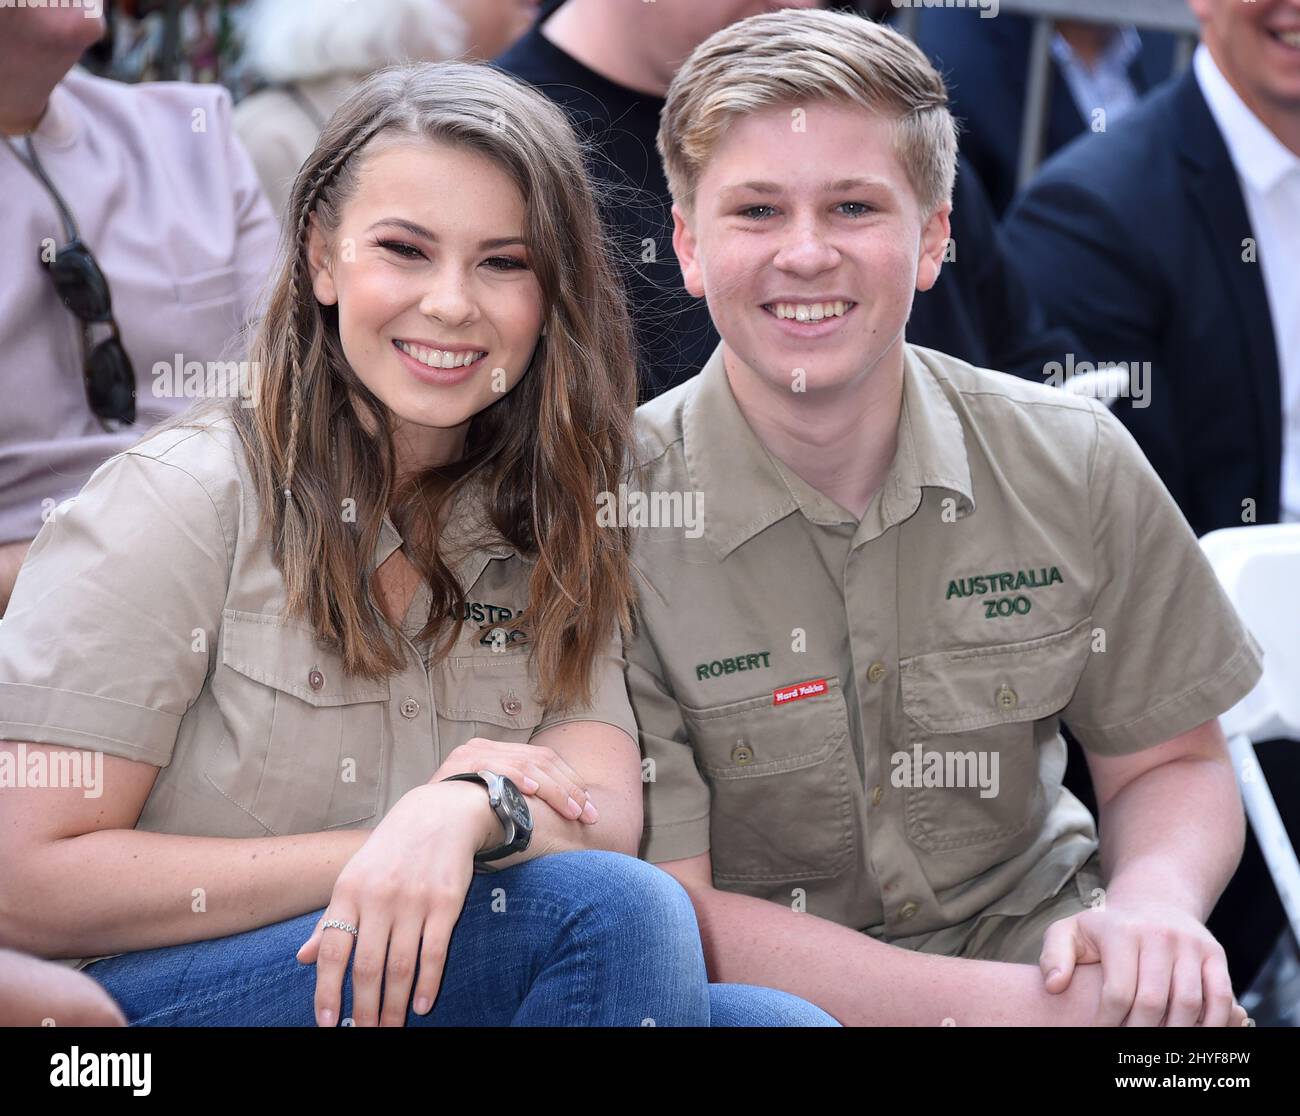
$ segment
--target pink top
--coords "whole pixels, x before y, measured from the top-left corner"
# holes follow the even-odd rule
[[[53,91],[46,114],[31,138],[37,157],[70,210],[82,237],[108,278],[114,313],[137,377],[136,425],[118,433],[107,432],[86,399],[80,322],[60,302],[40,257],[46,237],[61,248],[67,238],[56,205],[27,167],[0,140],[0,413],[0,544],[34,538],[50,508],[78,491],[99,464],[139,440],[158,421],[195,402],[185,392],[187,363],[243,359],[240,331],[255,309],[272,264],[279,228],[248,158],[232,134],[230,94],[219,86],[176,83],[120,84],[73,69]],[[109,334],[106,326],[91,326],[94,342]],[[25,155],[24,140],[11,141]]]

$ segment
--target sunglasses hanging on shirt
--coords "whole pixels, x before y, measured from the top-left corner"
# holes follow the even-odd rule
[[[11,141],[7,141],[17,158],[28,168],[50,195],[58,208],[68,242],[56,250],[53,260],[46,259],[43,251],[41,259],[63,304],[81,322],[84,359],[83,372],[88,402],[93,413],[106,423],[114,421],[129,425],[135,422],[136,381],[131,363],[121,340],[119,327],[112,313],[111,296],[106,278],[90,250],[82,241],[72,214],[38,160],[30,136],[25,136],[25,153]],[[111,328],[111,336],[92,344],[91,325],[106,324]]]

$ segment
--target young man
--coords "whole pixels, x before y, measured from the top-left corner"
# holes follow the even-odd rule
[[[785,11],[744,20],[712,36],[693,53],[670,86],[658,142],[674,197],[675,245],[688,290],[706,299],[723,342],[698,376],[643,407],[637,566],[642,577],[639,636],[628,646],[629,682],[647,764],[645,856],[679,878],[694,898],[712,979],[773,985],[810,999],[845,1023],[1111,1023],[1189,1025],[1241,1022],[1220,948],[1202,924],[1240,856],[1243,818],[1217,715],[1250,690],[1260,674],[1259,651],[1223,596],[1186,523],[1126,432],[1099,404],[964,364],[903,340],[914,291],[934,285],[945,253],[956,142],[942,81],[918,49],[894,32],[847,14]],[[1085,745],[1100,805],[1101,850],[1090,814],[1062,786],[1062,719]]]

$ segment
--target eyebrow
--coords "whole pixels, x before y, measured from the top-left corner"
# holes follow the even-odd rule
[[[889,188],[890,184],[887,180],[875,177],[842,179],[823,184],[822,189],[828,193],[860,188],[883,187]],[[779,184],[768,181],[750,180],[725,187],[723,192],[745,189],[760,193],[780,193],[782,188]]]
[[[367,229],[367,233],[380,226],[391,226],[399,228],[415,237],[435,242],[439,239],[433,232],[418,224],[402,218],[390,217],[374,223]],[[511,246],[527,247],[526,241],[519,237],[501,237],[485,239],[478,244],[479,250],[487,250]]]

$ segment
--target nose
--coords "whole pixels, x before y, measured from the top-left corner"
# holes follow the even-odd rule
[[[773,261],[777,268],[802,277],[813,277],[836,266],[840,259],[840,253],[827,240],[814,215],[809,215],[793,220]]]
[[[422,315],[436,319],[449,326],[456,326],[473,322],[478,316],[477,305],[469,288],[469,282],[457,266],[447,263],[432,271],[418,308]]]

